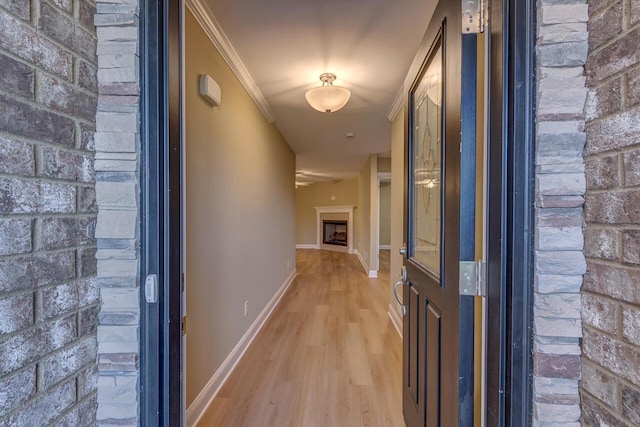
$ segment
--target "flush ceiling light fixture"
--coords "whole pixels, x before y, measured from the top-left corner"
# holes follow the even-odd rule
[[[336,75],[332,73],[324,73],[320,75],[320,79],[322,82],[322,86],[314,88],[306,92],[305,96],[311,107],[318,111],[329,113],[337,111],[344,107],[348,101],[352,93],[347,89],[339,86],[333,86],[333,81],[336,80]]]

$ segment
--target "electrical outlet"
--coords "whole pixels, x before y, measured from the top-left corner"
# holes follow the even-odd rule
[[[244,303],[244,316],[247,316],[248,314],[248,301],[247,299]]]

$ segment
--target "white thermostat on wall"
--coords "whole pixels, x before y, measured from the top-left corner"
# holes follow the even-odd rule
[[[221,90],[219,86],[215,80],[208,75],[200,75],[200,94],[204,97],[211,103],[215,106],[220,105],[221,99]]]

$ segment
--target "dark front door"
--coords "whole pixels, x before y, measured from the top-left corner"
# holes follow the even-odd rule
[[[403,405],[405,420],[408,426],[446,426],[471,425],[465,420],[472,420],[474,405],[463,402],[466,384],[473,381],[472,372],[463,372],[460,357],[468,354],[473,362],[473,326],[469,324],[469,345],[461,344],[460,317],[459,273],[461,225],[460,180],[461,163],[462,47],[460,1],[440,0],[426,33],[424,42],[429,48],[423,63],[409,91],[407,138],[406,242],[405,273],[403,300],[405,305],[403,355]],[[475,103],[475,92],[472,98],[466,101]]]

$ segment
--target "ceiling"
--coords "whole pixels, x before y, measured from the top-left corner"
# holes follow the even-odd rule
[[[356,176],[370,154],[389,155],[391,126],[388,116],[421,40],[435,5],[427,0],[203,0],[242,62],[251,78],[264,98],[277,126],[296,155],[297,181],[306,182],[340,179]],[[351,99],[342,110],[328,114],[315,111],[307,103],[304,96],[306,91],[321,84],[319,77],[322,72],[336,73],[337,79],[333,84],[351,89]]]

